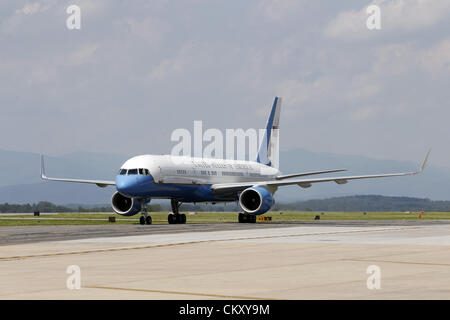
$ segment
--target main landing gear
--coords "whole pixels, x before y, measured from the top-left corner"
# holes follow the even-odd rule
[[[152,220],[151,216],[148,215],[146,204],[144,201],[142,204],[143,209],[142,210],[142,216],[140,218],[140,224],[142,225],[146,224],[150,225],[152,224]]]
[[[239,223],[256,223],[256,215],[253,215],[245,213],[239,213],[238,219]]]
[[[168,217],[168,223],[171,224],[185,224],[186,222],[186,215],[184,214],[179,214],[179,208],[181,204],[181,203],[174,199],[171,199],[171,206],[173,214],[169,214]]]

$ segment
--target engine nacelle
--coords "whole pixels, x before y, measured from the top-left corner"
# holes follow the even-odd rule
[[[240,195],[239,201],[241,208],[247,213],[255,215],[259,215],[263,214],[269,210],[274,204],[274,200],[271,192],[266,189],[262,187],[253,187],[245,189]]]
[[[124,216],[132,216],[140,212],[142,208],[141,204],[133,198],[130,198],[123,195],[118,192],[116,192],[112,197],[111,203],[112,205],[113,210],[118,214]]]

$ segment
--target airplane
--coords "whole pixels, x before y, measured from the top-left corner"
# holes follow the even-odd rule
[[[324,182],[334,182],[340,185],[352,180],[415,175],[423,172],[431,150],[429,150],[422,165],[418,171],[412,172],[369,175],[311,178],[310,176],[347,171],[344,169],[338,169],[298,173],[283,175],[273,161],[275,157],[274,150],[278,150],[278,139],[281,104],[281,98],[276,96],[267,122],[263,138],[255,161],[232,160],[166,155],[140,155],[127,160],[121,167],[114,181],[55,178],[50,178],[45,175],[44,155],[41,155],[41,176],[42,180],[91,184],[101,187],[114,186],[116,190],[111,199],[111,207],[118,215],[131,216],[141,213],[140,224],[152,224],[152,217],[148,214],[147,205],[153,199],[167,199],[171,201],[172,212],[168,216],[168,224],[186,224],[186,215],[179,212],[179,208],[182,203],[197,203],[238,202],[243,212],[238,214],[238,223],[255,223],[258,216],[268,212],[274,204],[274,195],[279,187],[290,185],[297,185],[303,188],[310,188],[312,184]]]

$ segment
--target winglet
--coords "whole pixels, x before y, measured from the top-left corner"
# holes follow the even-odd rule
[[[425,168],[427,162],[430,154],[431,153],[431,149],[430,147],[429,151],[428,151],[424,161],[419,171],[419,173],[423,172]]]
[[[41,153],[41,179],[46,180],[47,180],[46,174],[45,171],[44,157]]]

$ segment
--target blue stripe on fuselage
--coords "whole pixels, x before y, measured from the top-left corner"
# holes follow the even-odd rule
[[[140,198],[164,197],[177,199],[184,202],[195,202],[218,201],[232,201],[237,199],[223,198],[218,197],[211,192],[211,185],[197,185],[175,184],[155,183],[153,177],[150,175],[118,175],[116,178],[116,189],[122,194],[129,197]]]

